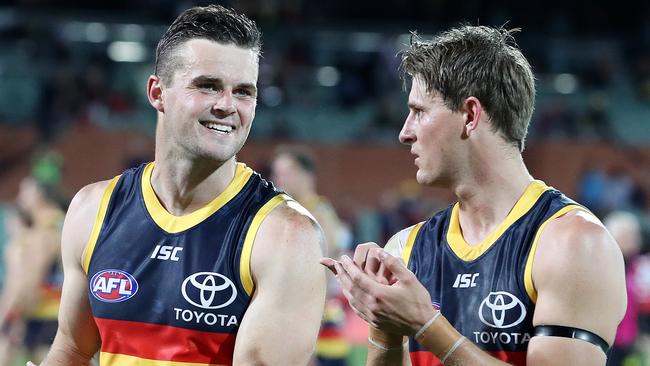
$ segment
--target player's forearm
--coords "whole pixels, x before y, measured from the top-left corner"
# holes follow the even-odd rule
[[[41,366],[85,366],[90,365],[90,361],[94,355],[95,351],[83,351],[71,340],[64,339],[59,331],[47,355],[41,364]]]
[[[269,337],[264,335],[273,334],[273,330],[261,328],[262,334],[252,334],[244,332],[238,332],[233,358],[232,365],[257,365],[261,366],[270,365],[310,365],[310,360],[313,354],[316,341],[316,333],[313,337],[297,331],[298,336],[294,338],[290,336],[291,332],[290,330],[280,336]]]
[[[58,349],[53,346],[49,352],[47,356],[39,366],[86,366],[90,365],[91,356],[84,355],[75,351],[67,349]]]
[[[427,350],[432,353],[447,366],[494,365],[509,365],[493,357],[479,348],[464,337],[450,324],[444,316],[440,315],[417,337],[417,341]]]
[[[368,349],[367,366],[385,366],[408,365],[408,350],[404,341],[404,337],[397,335],[391,335],[383,332],[371,326],[369,330]]]
[[[444,364],[446,366],[471,366],[475,365],[494,366],[509,365],[509,364],[495,358],[482,350],[475,345],[468,341],[464,341],[452,354],[449,355]]]
[[[407,352],[403,350],[393,351],[388,351],[380,350],[375,348],[371,345],[369,345],[368,348],[367,366],[386,366],[407,365],[404,362],[404,357],[407,357]]]

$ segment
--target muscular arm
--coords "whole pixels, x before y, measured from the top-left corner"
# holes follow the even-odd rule
[[[576,211],[559,218],[548,224],[540,235],[538,247],[533,264],[533,279],[538,295],[533,321],[533,325],[561,325],[584,329],[599,335],[611,345],[614,339],[617,327],[624,314],[626,307],[626,300],[623,258],[615,241],[594,217],[583,211]],[[529,365],[605,365],[605,354],[597,347],[582,340],[556,337],[533,337],[529,344],[527,360]]]
[[[318,262],[321,255],[322,233],[306,211],[294,202],[289,202],[273,210],[261,225],[256,237],[251,258],[251,269],[255,286],[251,303],[244,316],[237,336],[233,364],[238,365],[306,365],[314,349],[324,307],[325,291],[325,272]]]
[[[98,349],[100,340],[96,326],[92,316],[88,296],[87,277],[81,265],[83,252],[93,226],[103,192],[108,184],[108,181],[92,184],[79,191],[71,203],[64,223],[62,235],[62,254],[64,274],[64,280],[62,296],[58,318],[58,330],[52,346],[42,365],[47,366],[88,365],[91,358]]]

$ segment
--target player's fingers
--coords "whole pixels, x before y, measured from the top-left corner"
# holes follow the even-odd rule
[[[367,253],[365,264],[363,268],[364,272],[374,277],[377,274],[381,264],[381,262],[378,256],[378,250],[383,250],[378,247],[376,248],[370,248]]]
[[[390,273],[389,280],[389,284],[391,284],[391,285],[398,281],[398,279],[395,274],[389,271]],[[400,263],[408,270],[406,263],[402,257],[397,257]],[[409,272],[410,274],[410,269]]]
[[[358,303],[365,303],[369,301],[368,296],[368,292],[364,289],[368,286],[360,286],[358,282],[366,280],[373,281],[355,265],[349,257],[343,255],[342,262],[337,262],[337,268],[338,275],[342,288],[349,292],[350,296]]]
[[[379,255],[380,260],[391,273],[399,280],[405,280],[411,277],[412,273],[407,269],[402,259],[393,256],[389,254],[384,251],[382,251]]]
[[[399,281],[398,280],[398,279],[392,272],[388,271],[390,272],[388,278],[388,285],[392,285]]]
[[[370,277],[365,273],[358,267],[353,262],[349,257],[343,255],[341,263],[349,278],[353,286],[365,293],[373,293],[376,288],[379,284]]]
[[[337,275],[337,273],[335,265],[336,261],[334,259],[326,257],[320,259],[320,264],[326,267],[335,275]]]
[[[381,283],[385,285],[390,285],[391,283],[392,285],[391,280],[394,276],[386,266],[383,262],[380,262],[380,266],[377,272],[376,277],[377,282]]]
[[[357,312],[362,313],[365,311],[364,301],[366,301],[365,297],[368,296],[361,289],[355,286],[354,282],[348,273],[340,262],[336,262],[335,266],[338,274],[337,274],[336,278],[340,286],[342,292],[350,304]]]
[[[351,292],[353,285],[352,281],[350,277],[344,268],[341,262],[335,261],[334,265],[336,273],[337,273],[336,278],[342,290],[350,302],[350,298],[347,295]]]
[[[380,247],[376,243],[368,242],[369,243],[364,243],[357,245],[353,257],[354,262],[359,268],[364,269],[366,264],[367,255],[369,250],[376,247]]]

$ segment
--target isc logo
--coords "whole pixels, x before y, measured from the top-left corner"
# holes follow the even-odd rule
[[[130,274],[124,271],[112,269],[97,272],[92,278],[90,282],[91,291],[94,297],[99,300],[105,302],[119,302],[124,301],[134,296],[138,289],[138,284],[134,277]]]
[[[182,247],[178,247],[163,245],[157,245],[154,250],[150,258],[155,259],[166,260],[177,261],[179,260],[178,253],[184,249]]]
[[[479,275],[479,273],[474,273],[472,274],[458,274],[453,285],[453,288],[465,288],[476,287],[476,279]]]

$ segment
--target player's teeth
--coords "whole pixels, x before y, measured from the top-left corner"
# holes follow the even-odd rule
[[[220,132],[228,133],[232,131],[233,128],[230,126],[220,124],[212,122],[207,122],[205,125],[207,128],[219,131]]]

